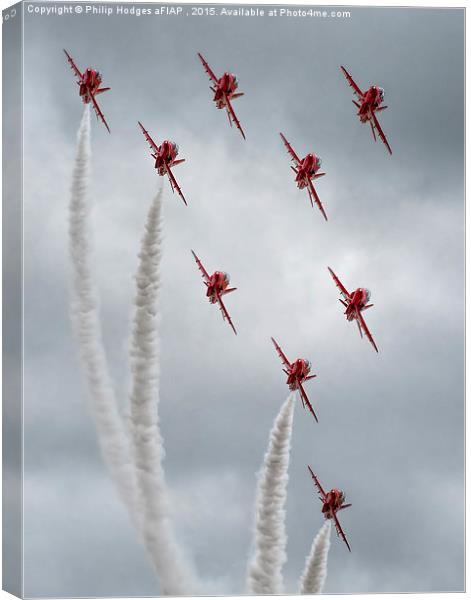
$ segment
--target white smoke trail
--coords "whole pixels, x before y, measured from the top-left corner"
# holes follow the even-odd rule
[[[300,581],[300,594],[318,594],[322,593],[327,573],[327,568],[328,554],[330,546],[331,528],[331,521],[327,519],[318,533],[313,542],[310,553],[306,560],[305,568]]]
[[[163,466],[164,450],[158,419],[159,387],[158,310],[160,284],[160,270],[162,227],[162,187],[150,206],[141,246],[136,282],[137,286],[131,348],[131,365],[133,377],[131,396],[131,427],[133,435],[138,484],[142,493],[143,527],[142,535],[160,580],[162,594],[179,595],[195,592],[195,576],[175,538],[170,517],[168,494]]]
[[[268,449],[265,455],[262,470],[259,476],[256,503],[256,512],[254,536],[254,554],[248,569],[248,589],[250,594],[283,594],[283,587],[282,568],[286,560],[285,504],[287,495],[288,473],[294,405],[295,397],[293,392],[283,404],[270,433]]]
[[[69,212],[70,255],[72,264],[71,317],[79,347],[81,362],[88,388],[91,410],[97,431],[102,453],[111,477],[136,526],[138,526],[137,515],[137,488],[134,468],[132,463],[129,440],[120,415],[111,383],[100,329],[98,300],[92,274],[92,248],[90,230],[90,208],[87,197],[91,153],[90,144],[90,107],[86,104],[78,133],[76,156],[73,174]]]

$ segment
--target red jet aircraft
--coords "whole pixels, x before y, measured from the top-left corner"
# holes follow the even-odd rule
[[[101,110],[98,105],[96,98],[94,97],[111,89],[110,87],[103,88],[101,87],[102,79],[101,74],[96,70],[89,67],[82,74],[71,57],[65,49],[63,49],[68,61],[78,80],[77,83],[79,86],[79,94],[84,104],[92,103],[92,105],[98,118],[101,119],[109,133],[110,129]]]
[[[213,72],[206,61],[200,53],[197,54],[200,59],[207,74],[212,82],[210,88],[214,93],[214,97],[213,99],[218,109],[226,109],[230,125],[234,122],[236,126],[240,131],[244,139],[246,139],[243,131],[231,104],[231,100],[233,100],[244,95],[244,92],[236,92],[238,85],[237,77],[233,73],[226,72],[218,79]]]
[[[356,320],[360,335],[363,338],[363,331],[377,353],[378,349],[371,334],[368,329],[361,313],[374,305],[372,304],[368,304],[370,297],[370,291],[365,288],[358,288],[351,293],[347,291],[330,267],[327,267],[329,271],[342,295],[345,300],[339,299],[339,300],[346,308],[345,314],[348,321]]]
[[[358,109],[358,115],[362,124],[369,121],[374,139],[376,140],[375,129],[380,137],[391,155],[392,151],[384,133],[381,128],[377,118],[376,113],[385,110],[388,106],[380,106],[384,99],[384,90],[378,86],[371,86],[366,92],[362,92],[345,68],[341,65],[341,69],[357,97],[359,101],[351,100]]]
[[[337,512],[353,505],[349,504],[345,504],[345,493],[335,488],[326,493],[322,487],[318,479],[312,470],[310,466],[308,466],[309,471],[319,493],[319,497],[323,504],[322,509],[325,519],[333,519],[334,521],[337,533],[343,540],[351,553],[351,549],[337,517]]]
[[[186,206],[187,203],[181,190],[170,168],[186,161],[183,159],[176,160],[178,153],[178,148],[177,144],[169,140],[164,140],[159,147],[152,139],[148,132],[139,121],[138,123],[146,139],[150,145],[152,151],[151,155],[155,160],[155,168],[160,176],[167,174],[173,192],[175,188]]]
[[[193,250],[191,251],[202,274],[207,289],[206,294],[211,304],[219,303],[219,307],[221,311],[224,320],[227,320],[233,331],[237,336],[237,333],[230,316],[222,300],[222,296],[223,296],[236,290],[238,288],[230,288],[228,287],[230,280],[229,274],[224,272],[216,271],[210,276]]]
[[[303,407],[306,408],[306,404],[317,423],[318,419],[303,387],[304,382],[316,377],[316,375],[309,375],[311,367],[310,360],[299,358],[291,364],[273,337],[271,339],[282,361],[284,366],[283,370],[288,376],[286,383],[292,391],[298,390],[301,398]]]
[[[290,166],[296,175],[295,181],[299,189],[309,188],[308,189],[311,205],[313,207],[313,198],[327,222],[327,216],[312,183],[312,179],[316,179],[325,175],[325,173],[318,173],[321,165],[321,158],[309,152],[302,160],[298,157],[289,143],[281,132],[280,135],[295,165],[296,166]]]

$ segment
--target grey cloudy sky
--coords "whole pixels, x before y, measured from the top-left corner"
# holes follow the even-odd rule
[[[160,588],[103,468],[69,324],[67,210],[76,134],[82,108],[61,48],[67,48],[80,67],[97,66],[112,89],[100,102],[113,134],[92,122],[95,270],[100,289],[105,339],[118,394],[124,403],[129,389],[127,355],[134,272],[145,215],[158,182],[146,144],[136,125],[139,118],[157,139],[174,138],[186,163],[175,172],[189,202],[188,209],[166,187],[162,309],[162,366],[161,419],[167,454],[165,463],[179,534],[212,594],[243,592],[256,480],[272,422],[287,393],[280,363],[268,338],[275,335],[289,357],[308,356],[318,377],[307,388],[321,423],[296,406],[287,511],[288,561],[285,570],[287,592],[294,592],[313,538],[322,524],[320,506],[305,467],[309,461],[325,486],[344,488],[353,507],[341,515],[353,552],[333,538],[326,592],[458,591],[464,589],[463,550],[463,270],[463,54],[464,12],[460,10],[353,8],[350,19],[302,19],[213,17],[25,16],[25,252],[25,593],[30,596],[156,595]],[[363,89],[374,82],[384,87],[388,108],[380,118],[393,150],[392,157],[357,119],[339,65],[344,63]],[[234,104],[247,136],[246,143],[212,104],[207,78],[195,55],[202,51],[215,71],[234,70],[246,95]],[[300,155],[312,150],[322,157],[325,176],[316,187],[329,217],[328,224],[296,186],[278,132],[283,131]],[[348,288],[369,287],[375,307],[365,316],[381,352],[378,356],[344,317],[326,266],[332,266]],[[238,289],[226,302],[240,334],[236,337],[208,303],[189,248],[196,250],[208,269],[227,269]]]

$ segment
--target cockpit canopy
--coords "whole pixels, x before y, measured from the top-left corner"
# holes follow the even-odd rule
[[[364,291],[366,296],[366,302],[369,302],[371,295],[371,293],[369,289],[365,288],[364,287]]]
[[[310,372],[311,368],[311,362],[310,360],[305,358],[304,360],[306,367],[307,371]]]
[[[175,154],[175,156],[178,155],[179,149],[178,145],[174,142],[172,142],[172,148]]]
[[[230,282],[230,276],[227,272],[223,272],[224,280],[227,286]]]
[[[380,101],[381,102],[383,102],[384,98],[384,89],[382,88],[378,88],[379,95]]]
[[[318,167],[320,167],[322,163],[322,161],[321,157],[317,156],[317,163]]]

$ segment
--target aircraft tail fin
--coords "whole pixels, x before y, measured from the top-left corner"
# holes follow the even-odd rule
[[[360,324],[359,319],[356,319],[357,326],[360,334],[361,338],[363,338],[363,334],[362,329]]]
[[[300,389],[298,389],[300,398],[302,403],[302,407],[305,409],[306,406],[305,403],[303,395]]]
[[[376,143],[376,136],[373,124],[371,120],[370,119],[371,132],[372,130],[373,137]]]

